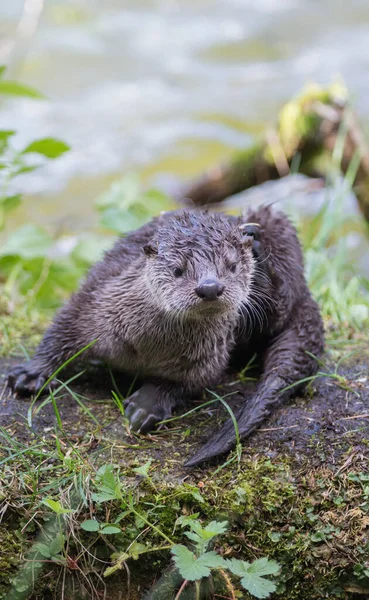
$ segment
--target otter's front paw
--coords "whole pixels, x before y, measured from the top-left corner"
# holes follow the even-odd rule
[[[29,396],[38,394],[44,385],[48,378],[48,377],[42,374],[34,365],[30,364],[29,365],[25,364],[14,367],[8,374],[7,379],[7,384],[9,388],[19,396]],[[45,392],[51,388],[55,388],[58,383],[54,380],[48,383],[47,390],[45,387]]]
[[[145,386],[127,398],[124,404],[125,412],[132,430],[141,433],[146,433],[155,429],[157,423],[172,416],[171,410],[166,404],[158,395],[158,391],[152,386]]]

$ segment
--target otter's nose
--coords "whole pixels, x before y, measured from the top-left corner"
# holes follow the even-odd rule
[[[222,295],[225,288],[218,280],[214,279],[208,279],[201,281],[195,291],[199,297],[205,300],[215,300]]]

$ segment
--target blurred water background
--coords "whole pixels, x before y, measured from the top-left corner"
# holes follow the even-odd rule
[[[365,125],[369,115],[369,4],[368,0],[145,0],[28,0],[28,26],[38,25],[34,35],[29,36],[19,25],[24,5],[23,0],[0,0],[0,64],[9,64],[8,76],[36,87],[46,95],[46,100],[12,99],[3,103],[0,113],[0,128],[17,128],[16,144],[20,147],[38,137],[57,136],[72,146],[71,151],[42,169],[17,179],[17,185],[28,197],[15,215],[16,224],[31,221],[70,232],[96,227],[97,218],[93,206],[96,196],[126,172],[137,171],[145,181],[168,186],[174,178],[187,178],[224,159],[236,149],[248,146],[256,135],[275,120],[279,108],[309,80],[327,84],[338,74],[345,80]]]

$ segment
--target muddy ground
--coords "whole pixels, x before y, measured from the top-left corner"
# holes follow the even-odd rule
[[[337,516],[337,550],[333,533],[312,548],[300,542],[306,540],[315,526],[301,522],[301,515],[309,512],[304,503],[307,497],[321,524],[337,505],[336,497],[351,473],[369,473],[369,377],[367,361],[363,356],[363,363],[342,364],[338,371],[342,379],[323,377],[316,380],[304,397],[297,397],[278,409],[244,444],[240,472],[235,462],[213,478],[215,467],[225,461],[225,457],[204,468],[190,471],[183,466],[186,458],[190,456],[207,440],[225,417],[225,410],[213,405],[169,424],[160,431],[148,436],[137,438],[131,436],[121,415],[111,399],[112,384],[109,374],[101,367],[92,367],[71,386],[75,392],[84,396],[83,401],[98,421],[97,426],[69,393],[58,399],[58,407],[63,425],[63,436],[73,443],[87,444],[99,464],[109,461],[138,466],[151,457],[155,466],[155,485],[190,483],[195,485],[210,503],[203,514],[212,514],[212,510],[223,510],[237,485],[252,489],[253,504],[241,510],[243,522],[230,545],[242,549],[240,556],[250,559],[274,553],[274,559],[284,558],[293,574],[286,576],[279,596],[287,599],[344,598],[369,598],[369,578],[354,575],[357,558],[356,549],[360,544],[361,562],[369,567],[369,520],[364,498],[351,493],[350,482],[346,491],[350,492],[342,511],[360,510],[362,518],[349,532],[342,522],[346,519]],[[12,396],[5,388],[6,371],[17,359],[2,359],[0,363],[1,381],[0,424],[12,437],[26,446],[34,441],[35,436],[46,438],[55,436],[56,417],[50,401],[39,410],[42,400],[35,403],[30,424],[29,401]],[[217,391],[221,395],[236,392],[226,399],[234,410],[250,396],[254,382],[241,383],[236,373],[230,373]],[[160,577],[161,566],[154,576],[150,570],[143,585],[141,574],[136,579],[133,566],[133,582],[141,581],[135,593],[127,592],[113,577],[106,599],[144,598],[143,591]],[[279,480],[287,477],[296,489],[295,500],[286,491],[286,503],[275,510],[265,504],[263,497],[274,486],[284,498],[285,489]],[[272,530],[284,537],[292,529],[297,530],[283,547],[279,541],[275,548],[267,538]],[[35,595],[22,596],[38,600],[59,597],[42,591]],[[129,383],[117,375],[117,383],[123,394]],[[264,490],[259,491],[256,465],[260,465],[260,477],[264,482]],[[73,593],[69,598],[90,597]],[[299,557],[299,568],[294,566],[295,557]],[[249,544],[246,532],[253,533]],[[326,478],[327,490],[320,482]],[[319,582],[314,592],[315,576]],[[336,576],[327,575],[333,568]]]
[[[288,453],[296,460],[300,455],[303,460],[307,455],[314,464],[314,452],[311,447],[320,448],[326,453],[326,462],[332,465],[338,464],[345,451],[350,448],[367,455],[369,434],[369,370],[367,362],[346,368],[344,362],[338,373],[346,379],[344,385],[349,389],[343,389],[337,380],[323,376],[313,382],[311,392],[293,399],[286,405],[279,407],[259,431],[255,432],[243,445],[245,455],[251,447],[253,452],[273,457],[278,452]],[[88,375],[83,375],[71,386],[74,392],[83,395],[85,404],[101,424],[98,428],[88,417],[69,393],[57,400],[65,434],[74,438],[81,438],[94,432],[97,441],[107,439],[111,442],[130,445],[137,443],[136,439],[129,435],[118,409],[111,400],[112,383],[109,374],[101,367],[90,368]],[[176,474],[193,477],[188,469],[181,468],[181,464],[203,443],[208,440],[225,416],[225,409],[214,404],[168,425],[159,432],[141,438],[143,448],[149,451],[155,461],[167,461],[166,444],[172,457],[173,443],[181,439],[184,431],[190,429],[190,433],[178,448],[181,458],[176,465]],[[37,412],[43,398],[34,403],[31,429],[26,422],[29,409],[29,400],[15,397],[5,389],[5,376],[10,366],[17,363],[17,359],[7,360],[0,360],[1,383],[0,424],[20,440],[25,442],[31,439],[34,431],[43,435],[54,429],[56,422],[54,409],[50,402]],[[234,411],[250,397],[254,383],[241,383],[237,378],[237,373],[230,373],[226,380],[216,391],[220,395],[234,393],[226,399]],[[123,395],[131,383],[115,374],[118,386]],[[127,454],[136,454],[139,450],[127,448]],[[198,404],[210,398],[205,396]],[[188,409],[197,406],[195,401]]]

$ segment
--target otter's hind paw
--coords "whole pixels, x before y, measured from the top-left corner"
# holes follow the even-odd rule
[[[15,367],[8,373],[7,382],[8,387],[17,395],[25,397],[38,394],[46,382],[48,377],[39,372],[40,371],[30,365],[20,365]],[[48,383],[47,390],[45,387],[45,392],[56,387],[57,382],[54,380]]]
[[[130,427],[134,432],[146,433],[153,430],[160,421],[170,418],[171,414],[171,410],[161,403],[158,402],[157,395],[157,390],[152,386],[145,386],[127,398],[124,404],[125,414],[129,421]]]

